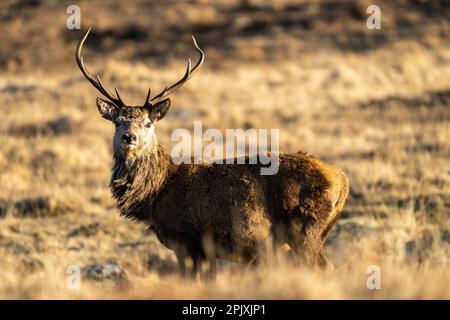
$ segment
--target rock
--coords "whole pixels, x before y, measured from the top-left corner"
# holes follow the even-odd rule
[[[113,263],[107,263],[105,264],[95,264],[87,266],[82,269],[82,278],[90,280],[100,282],[107,280],[111,281],[115,283],[128,283],[128,278],[126,272],[117,265]]]

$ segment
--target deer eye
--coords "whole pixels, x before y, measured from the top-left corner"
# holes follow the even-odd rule
[[[150,122],[146,124],[145,127],[147,128],[151,128],[152,124],[152,122]]]

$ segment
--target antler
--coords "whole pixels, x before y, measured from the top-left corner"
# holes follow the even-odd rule
[[[193,35],[192,37],[193,43],[196,49],[200,56],[198,61],[195,66],[191,70],[191,61],[189,58],[186,71],[183,77],[175,83],[168,87],[166,86],[162,91],[152,98],[150,100],[150,94],[151,92],[150,87],[147,96],[145,106],[148,106],[162,100],[167,97],[177,89],[179,88],[191,78],[204,61],[205,56],[203,52],[198,45]]]
[[[117,89],[115,88],[116,97],[107,90],[104,86],[98,74],[95,79],[88,71],[84,65],[83,58],[81,55],[81,51],[84,43],[91,29],[90,27],[88,30],[80,41],[77,47],[76,52],[76,60],[79,67],[82,72],[89,82],[101,93],[118,107],[121,108],[125,106],[125,104],[122,100],[119,94]]]

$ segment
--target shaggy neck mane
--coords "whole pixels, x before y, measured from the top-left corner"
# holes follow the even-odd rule
[[[154,205],[158,196],[175,168],[169,156],[159,144],[155,142],[153,149],[136,156],[126,159],[119,152],[114,152],[114,162],[110,185],[114,199],[116,199],[121,215],[127,218],[138,221],[149,220],[154,209]]]

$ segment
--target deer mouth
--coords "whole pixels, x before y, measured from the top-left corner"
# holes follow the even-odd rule
[[[135,142],[126,143],[122,142],[120,145],[123,150],[125,151],[129,151],[135,149],[137,147],[137,143]]]

